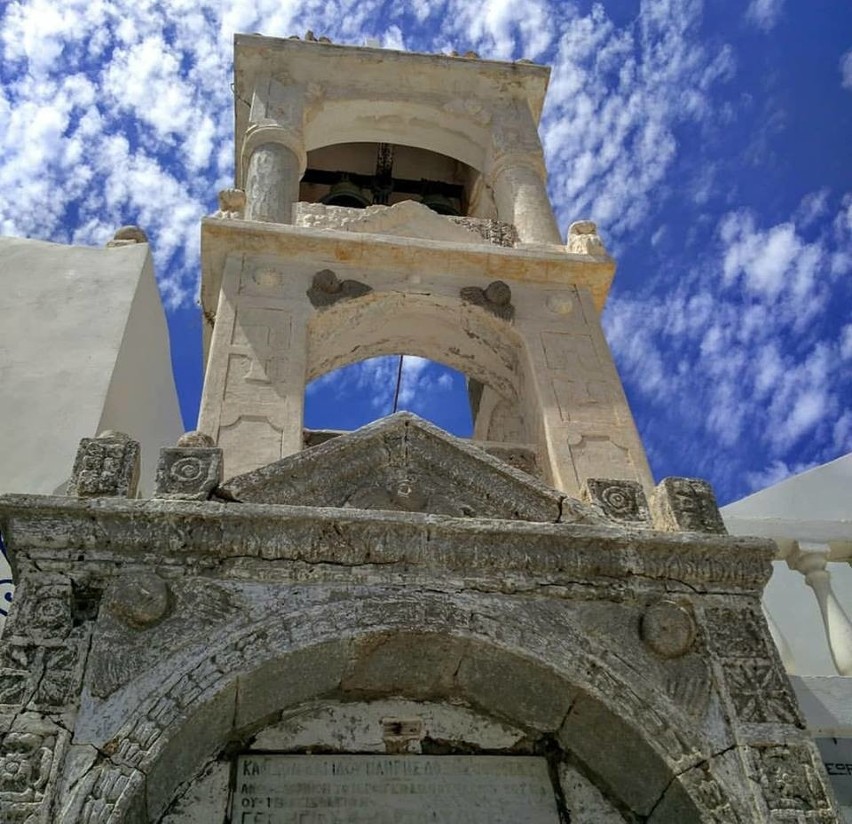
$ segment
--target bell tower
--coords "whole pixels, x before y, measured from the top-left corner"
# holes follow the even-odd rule
[[[546,173],[537,129],[550,70],[527,62],[507,63],[238,34],[235,41],[236,189],[220,193],[220,211],[202,224],[206,378],[199,425],[224,451],[226,477],[258,468],[303,449],[303,394],[308,381],[341,366],[375,355],[414,354],[447,364],[468,375],[476,443],[531,470],[550,484],[575,496],[588,477],[634,480],[651,490],[651,474],[599,321],[615,267],[590,221],[572,223],[565,244],[560,236],[545,187]]]
[[[202,249],[207,368],[200,427],[160,451],[153,497],[137,498],[140,442],[113,430],[81,440],[66,495],[0,495],[0,530],[15,574],[16,592],[0,645],[0,822],[73,824],[282,824],[293,821],[596,824],[709,822],[834,824],[839,818],[818,751],[805,727],[759,605],[777,548],[768,540],[728,536],[708,483],[667,477],[647,497],[649,470],[598,320],[614,268],[591,222],[574,222],[563,245],[547,200],[537,126],[548,74],[543,67],[240,35],[236,40],[237,187],[221,193],[219,212],[202,223]],[[302,427],[305,383],[347,363],[394,352],[443,361],[467,374],[476,432],[468,442],[404,411],[317,445]]]

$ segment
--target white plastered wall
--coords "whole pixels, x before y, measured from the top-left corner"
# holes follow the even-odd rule
[[[183,430],[171,368],[168,334],[147,243],[105,248],[76,247],[25,239],[0,238],[0,453],[2,457],[0,493],[62,494],[71,472],[79,441],[109,427],[125,432],[141,442],[143,459],[141,490],[150,494],[159,447],[173,442]],[[4,559],[0,558],[0,579],[11,578]],[[0,592],[0,611],[3,607],[7,588]]]

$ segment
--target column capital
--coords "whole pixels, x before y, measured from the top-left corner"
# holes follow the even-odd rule
[[[303,175],[307,167],[307,155],[302,134],[294,129],[279,125],[255,124],[247,130],[244,137],[241,158],[241,167],[245,176],[251,156],[258,147],[267,144],[275,144],[283,146],[293,153],[298,162],[299,176]]]
[[[825,570],[830,552],[829,544],[814,542],[799,541],[783,556],[791,570],[800,572],[807,580],[810,575]]]

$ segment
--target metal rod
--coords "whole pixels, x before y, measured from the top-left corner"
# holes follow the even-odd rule
[[[398,404],[400,392],[403,367],[403,360],[404,356],[400,354],[397,374],[396,383],[393,401],[393,405],[392,414],[398,412]]]

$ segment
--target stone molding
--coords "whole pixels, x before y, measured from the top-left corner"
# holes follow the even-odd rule
[[[268,571],[283,580],[301,577],[307,570],[331,579],[358,574],[401,573],[415,580],[420,576],[459,578],[498,591],[546,586],[570,587],[578,582],[629,578],[637,585],[667,580],[674,586],[759,593],[770,577],[774,545],[763,539],[628,530],[603,524],[539,523],[453,518],[429,514],[261,504],[154,500],[144,501],[88,500],[43,496],[9,495],[0,497],[0,520],[13,560],[18,553],[59,561],[75,558],[79,546],[88,547],[91,560],[147,553],[155,529],[164,563],[185,563],[196,556],[265,564],[272,560],[282,562]],[[60,535],[53,532],[58,519],[64,524]]]

